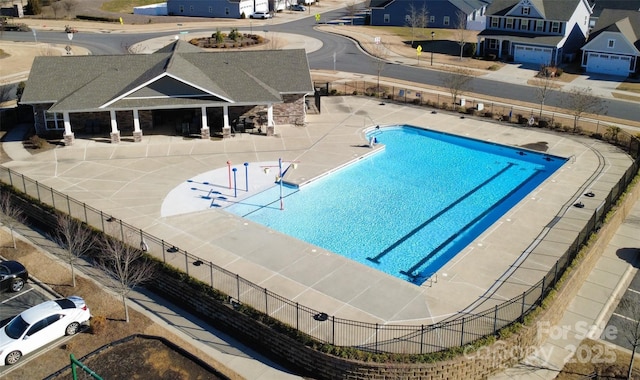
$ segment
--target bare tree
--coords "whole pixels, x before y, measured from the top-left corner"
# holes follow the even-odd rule
[[[71,15],[75,9],[77,5],[77,1],[75,0],[62,0],[62,5],[65,10],[67,14],[67,16]]]
[[[469,89],[469,83],[472,79],[470,71],[464,68],[456,68],[452,71],[443,73],[442,76],[443,85],[448,89],[452,97],[452,103],[455,105],[457,102],[457,98],[462,95],[465,91]]]
[[[620,300],[618,307],[621,311],[621,312],[625,317],[620,319],[621,323],[619,327],[624,338],[631,347],[631,356],[627,373],[627,379],[632,379],[632,373],[635,357],[636,350],[640,344],[640,306],[635,299],[627,298],[625,297]]]
[[[144,257],[144,251],[134,248],[132,245],[105,235],[100,244],[102,253],[98,262],[98,267],[105,271],[111,277],[115,291],[121,296],[125,313],[125,321],[129,323],[129,316],[127,298],[130,292],[137,286],[155,277],[156,269],[153,262]]]
[[[606,107],[604,101],[600,98],[594,95],[591,88],[576,88],[572,88],[564,99],[564,105],[574,117],[574,121],[573,132],[575,133],[578,129],[577,125],[579,120],[584,114],[589,113],[599,114],[605,112],[606,114]]]
[[[467,41],[466,41],[468,33],[466,21],[468,16],[463,12],[458,10],[456,13],[456,40],[460,47],[460,61],[463,57],[464,46],[466,45]]]
[[[544,104],[546,99],[552,90],[556,87],[555,80],[555,76],[548,75],[545,71],[541,71],[541,75],[532,82],[536,86],[535,93],[536,97],[540,104],[540,109],[539,116],[541,119]]]
[[[72,278],[72,285],[76,288],[75,265],[78,260],[96,245],[96,241],[90,229],[79,221],[66,214],[59,214],[57,218],[57,234],[53,239],[62,249],[61,255],[65,262],[70,265]]]
[[[345,11],[348,17],[349,17],[351,21],[351,25],[353,25],[353,20],[357,12],[358,8],[354,1],[348,3],[345,8]]]
[[[425,4],[419,9],[415,7],[413,3],[410,3],[408,9],[408,13],[406,18],[407,26],[411,28],[411,44],[412,48],[415,40],[416,34],[416,30],[419,29],[421,30],[427,27],[429,13]]]
[[[11,100],[14,90],[14,85],[12,84],[0,84],[0,104],[5,102]]]
[[[377,77],[377,83],[376,92],[378,99],[380,96],[381,91],[380,86],[380,78],[382,73],[386,67],[388,54],[386,48],[383,44],[381,40],[377,36],[372,52],[373,53],[372,62],[376,71]]]
[[[62,8],[63,4],[59,1],[55,1],[51,3],[51,8],[53,12],[54,16],[54,20],[58,18],[58,13]]]
[[[14,232],[15,228],[26,219],[26,218],[22,210],[14,204],[11,194],[7,192],[3,191],[0,194],[0,220],[4,226],[9,227],[11,236],[13,248],[16,249],[17,245]]]

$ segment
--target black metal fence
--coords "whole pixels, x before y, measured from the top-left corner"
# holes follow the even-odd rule
[[[349,346],[376,352],[421,354],[462,346],[492,334],[517,321],[521,321],[525,315],[541,304],[544,297],[554,286],[575,257],[592,232],[600,226],[611,207],[625,190],[638,171],[639,159],[635,161],[608,194],[602,206],[595,210],[587,223],[563,255],[540,281],[519,296],[479,313],[462,315],[432,325],[392,325],[363,322],[334,317],[280,296],[235,274],[127,223],[70,197],[8,168],[0,167],[0,181],[10,185],[18,191],[107,233],[133,246],[139,246],[153,256],[222,292],[230,296],[232,300],[249,306],[280,321],[321,342],[339,346]],[[43,216],[29,215],[55,228],[55,220],[43,212]]]

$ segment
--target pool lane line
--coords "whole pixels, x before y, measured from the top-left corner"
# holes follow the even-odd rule
[[[464,200],[503,174],[516,164],[509,162],[506,166],[484,181],[463,195],[428,219],[416,227],[407,234],[385,249],[374,257],[368,257],[366,259],[379,264],[380,259],[403,243],[417,233],[427,225],[437,219],[445,213],[447,212]]]
[[[442,243],[435,249],[408,270],[406,271],[400,271],[400,273],[409,277],[414,282],[420,275],[414,273],[417,269],[432,258],[452,241],[459,236],[461,231],[464,231],[479,221],[492,211],[499,205],[503,203],[505,199],[507,199],[533,179],[545,170],[539,169],[535,169],[535,172],[530,175],[526,180],[522,182],[489,208],[465,225],[465,226]]]

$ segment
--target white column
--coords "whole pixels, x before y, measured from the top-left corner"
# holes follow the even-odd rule
[[[270,127],[274,126],[273,113],[273,105],[271,104],[269,104],[267,110],[267,126]]]
[[[66,135],[70,135],[72,134],[70,121],[69,114],[68,112],[63,112],[63,116],[64,126],[65,131],[64,134]]]
[[[208,123],[207,114],[206,110],[208,109],[204,106],[202,107],[201,108],[201,127],[203,128],[207,127],[208,129]]]
[[[500,39],[497,41],[499,41],[499,45],[498,58],[502,58],[502,42],[504,42]]]
[[[139,114],[137,109],[133,109],[133,116],[134,128],[134,132],[139,132],[141,131],[140,126]]]
[[[223,108],[223,127],[226,128],[230,128],[229,119],[228,106],[224,105]]]
[[[476,51],[476,55],[479,56],[481,52],[481,37],[478,36],[477,39]]]
[[[111,131],[111,133],[118,133],[118,128],[116,118],[116,112],[113,110],[111,110],[110,113]]]

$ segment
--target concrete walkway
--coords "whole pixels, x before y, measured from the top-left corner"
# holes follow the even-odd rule
[[[607,359],[606,355],[598,355],[590,348],[581,347],[582,341],[586,338],[598,340],[615,308],[638,269],[638,258],[625,257],[620,251],[626,248],[640,249],[640,202],[636,202],[633,208],[610,242],[593,270],[565,312],[561,321],[555,326],[547,326],[550,336],[544,344],[525,360],[513,367],[491,378],[495,380],[514,379],[536,380],[543,379],[553,379],[578,350],[584,358]],[[634,192],[640,191],[636,185]],[[610,343],[602,343],[604,347]]]

